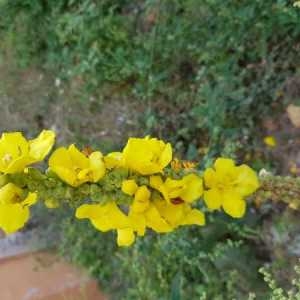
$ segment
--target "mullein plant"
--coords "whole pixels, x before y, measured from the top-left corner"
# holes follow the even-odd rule
[[[215,161],[213,167],[200,172],[193,163],[173,159],[172,145],[156,138],[130,138],[122,152],[114,152],[104,155],[99,151],[94,151],[88,147],[80,150],[73,144],[66,148],[62,147],[55,150],[49,157],[47,170],[44,172],[32,165],[44,160],[55,144],[55,132],[44,129],[36,139],[28,140],[19,132],[3,133],[0,142],[0,227],[5,233],[10,234],[22,228],[30,218],[30,207],[39,201],[43,201],[48,208],[58,208],[65,202],[75,209],[76,219],[88,219],[97,230],[104,232],[113,230],[117,232],[117,242],[119,246],[129,246],[133,244],[137,236],[144,236],[148,229],[158,233],[169,233],[180,226],[191,225],[205,226],[205,211],[222,210],[233,218],[242,218],[246,210],[246,198],[255,192],[260,186],[257,174],[247,165],[236,166],[233,160],[221,157]]]

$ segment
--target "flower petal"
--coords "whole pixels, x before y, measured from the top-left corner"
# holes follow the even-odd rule
[[[90,168],[92,172],[92,181],[94,182],[98,182],[105,174],[105,165],[103,161],[103,156],[101,152],[97,151],[98,152],[93,152],[89,157]]]
[[[207,207],[211,210],[215,210],[220,208],[222,204],[223,200],[223,197],[221,192],[217,189],[211,189],[209,190],[204,192],[204,201]]]
[[[236,193],[232,191],[233,192],[226,192],[223,196],[223,202],[222,206],[225,212],[229,215],[234,218],[240,218],[244,216],[246,209],[246,204],[245,200],[242,199],[241,196]]]
[[[184,188],[180,194],[180,197],[185,201],[190,203],[198,199],[203,193],[203,183],[201,178],[194,174],[190,174],[186,176],[183,179],[184,182],[186,187]]]
[[[15,232],[23,227],[28,220],[30,215],[29,208],[27,207],[23,207],[21,204],[17,203],[15,204],[1,204],[0,207],[0,228],[2,228],[6,234],[14,233]]]
[[[135,231],[136,231],[139,236],[143,236],[145,235],[146,227],[146,220],[144,215],[142,214],[137,214],[130,210],[129,216],[131,223],[131,228]]]
[[[161,155],[159,159],[159,163],[162,168],[166,167],[171,161],[172,159],[172,147],[170,143],[167,143],[164,149],[161,154]]]
[[[33,160],[35,162],[42,161],[45,157],[50,151],[54,144],[55,140],[55,134],[53,131],[49,130],[43,130],[39,135],[38,137],[34,139],[29,141],[29,155]]]
[[[73,168],[77,168],[84,169],[89,167],[89,160],[83,153],[78,150],[74,144],[73,144],[69,146],[68,151],[68,155],[70,156],[73,166]]]
[[[201,226],[205,225],[205,217],[204,213],[197,209],[192,209],[183,219],[181,223],[181,225],[197,225]]]
[[[22,191],[23,190],[12,183],[8,183],[0,189],[0,204],[13,204],[17,202],[18,202],[19,199],[21,199]]]
[[[73,164],[71,158],[67,149],[63,147],[56,149],[50,157],[49,160],[49,166],[51,170],[55,173],[63,180],[69,184],[73,186],[76,186],[76,182],[77,178],[75,171],[73,169]]]
[[[259,186],[259,183],[258,178],[255,171],[248,166],[246,165],[242,165],[236,168],[238,171],[238,175],[237,182],[235,190],[242,196],[247,196],[251,194],[257,190]]]
[[[122,154],[121,152],[112,152],[108,154],[104,157],[104,160],[106,168],[111,169],[115,168],[116,167],[123,167],[124,163],[123,159]]]
[[[221,171],[224,172],[225,172],[232,169],[235,165],[234,160],[226,158],[219,158],[215,160],[214,166],[217,172]]]
[[[217,176],[216,171],[211,168],[209,168],[205,170],[204,174],[204,178],[205,186],[209,188],[214,188],[217,183]]]
[[[34,205],[37,201],[37,193],[30,193],[32,192],[28,193],[27,197],[21,202],[23,206],[30,206]]]
[[[29,146],[27,141],[20,132],[14,132],[10,133],[3,133],[0,142],[0,171],[6,174],[10,174],[19,172],[23,171],[27,164],[30,164],[31,161],[28,155],[29,151]]]
[[[131,196],[134,195],[138,188],[138,186],[135,181],[136,180],[130,179],[129,180],[125,180],[122,182],[122,186],[121,188],[123,193],[124,193]]]
[[[135,235],[132,229],[130,228],[127,228],[123,229],[118,229],[117,232],[117,242],[118,246],[123,246],[127,247],[133,244],[135,240]]]
[[[147,226],[153,230],[159,233],[164,233],[172,231],[173,229],[162,217],[157,209],[152,203],[149,208],[145,213],[146,221]]]
[[[106,212],[109,208],[109,204],[102,205],[98,204],[83,204],[76,209],[76,213],[75,214],[76,218],[81,219],[85,218],[94,219],[101,218],[103,214],[107,213]]]

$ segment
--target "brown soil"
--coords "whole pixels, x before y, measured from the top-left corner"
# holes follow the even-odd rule
[[[32,253],[22,256],[15,257],[8,259],[0,260],[0,299],[5,300],[103,300],[108,299],[99,292],[96,281],[89,278],[85,273],[62,261],[55,256],[44,252]]]
[[[80,91],[80,84],[76,78],[67,85],[59,79],[54,77],[50,74],[46,74],[43,70],[33,67],[22,70],[12,67],[14,64],[2,64],[0,67],[0,132],[7,131],[15,131],[20,130],[30,135],[35,134],[44,128],[52,128],[58,133],[58,143],[70,143],[77,142],[81,144],[88,144],[94,146],[100,145],[108,149],[116,145],[124,144],[128,136],[139,135],[138,123],[138,119],[144,110],[144,105],[135,99],[129,99],[125,96],[112,94],[107,88],[99,91],[98,95],[92,96],[86,99]]]

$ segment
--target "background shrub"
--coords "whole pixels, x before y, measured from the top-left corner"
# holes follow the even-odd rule
[[[104,0],[100,1],[86,0],[0,0],[0,65],[8,62],[20,71],[32,66],[39,71],[29,77],[36,83],[35,89],[40,91],[31,96],[22,84],[24,77],[18,78],[4,88],[0,70],[0,94],[2,109],[9,121],[1,117],[1,126],[30,131],[52,126],[59,131],[59,143],[64,140],[101,147],[106,150],[121,145],[128,135],[138,134],[142,135],[151,134],[168,139],[175,147],[176,155],[192,160],[199,159],[202,165],[209,165],[214,157],[221,155],[250,161],[258,170],[263,166],[275,166],[274,160],[266,161],[261,146],[265,129],[261,128],[264,120],[281,112],[287,103],[299,101],[300,93],[287,93],[287,84],[299,75],[300,11],[292,6],[293,1],[281,0],[234,0],[230,1],[212,0]],[[266,203],[258,209],[252,208],[245,220],[238,222],[219,216],[211,219],[205,228],[185,228],[168,235],[148,235],[129,249],[117,249],[113,234],[100,234],[86,222],[75,222],[73,217],[61,222],[60,251],[70,260],[87,268],[116,299],[214,299],[218,300],[247,299],[250,292],[254,291],[258,299],[267,299],[271,296],[258,271],[260,265],[269,264],[272,272],[283,286],[289,286],[295,257],[299,257],[299,214],[279,204]],[[113,131],[110,141],[102,139],[104,130]],[[116,132],[111,129],[116,123],[122,130]],[[58,216],[53,212],[53,220],[67,218]],[[39,81],[41,71],[46,79]],[[4,98],[5,94],[10,94],[11,98]],[[35,222],[45,222],[43,218]]]
[[[275,110],[281,108],[283,85],[286,79],[298,72],[299,58],[299,10],[292,7],[293,1],[253,0],[234,1],[206,0],[202,1],[192,0],[182,1],[178,0],[162,1],[157,0],[127,1],[106,0],[98,2],[87,0],[81,1],[73,0],[45,1],[1,0],[1,35],[21,65],[36,62],[54,70],[59,77],[66,80],[76,79],[77,85],[85,90],[83,98],[110,85],[112,92],[122,93],[146,102],[145,112],[141,119],[147,132],[172,139],[178,150],[182,151],[191,158],[197,157],[197,147],[209,145],[210,155],[220,151],[228,140],[241,140],[241,143],[254,144],[259,140],[252,132],[269,113],[270,106]]]

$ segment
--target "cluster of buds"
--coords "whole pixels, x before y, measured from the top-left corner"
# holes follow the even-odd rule
[[[55,132],[44,129],[36,139],[26,140],[20,132],[3,133],[0,142],[0,228],[8,234],[21,229],[30,218],[30,207],[38,201],[43,201],[48,208],[59,208],[65,202],[75,209],[75,216],[79,219],[89,219],[95,228],[103,232],[113,230],[117,232],[117,242],[119,246],[130,246],[138,236],[144,236],[147,230],[163,233],[171,232],[180,226],[191,225],[205,226],[205,211],[222,210],[233,218],[242,218],[246,210],[246,198],[258,189],[259,183],[256,173],[247,165],[236,166],[233,160],[226,158],[218,158],[212,167],[200,172],[194,163],[173,159],[172,145],[158,139],[149,137],[141,138],[130,138],[121,152],[112,152],[104,155],[100,152],[87,148],[80,150],[73,144],[68,147],[57,148],[49,157],[48,166],[45,171],[31,165],[44,160],[50,152],[55,142]]]
[[[260,186],[253,197],[255,202],[258,206],[268,200],[275,202],[282,202],[286,204],[291,208],[296,210],[300,210],[300,177],[282,176],[275,176],[270,173],[264,171],[264,170],[259,173]]]

